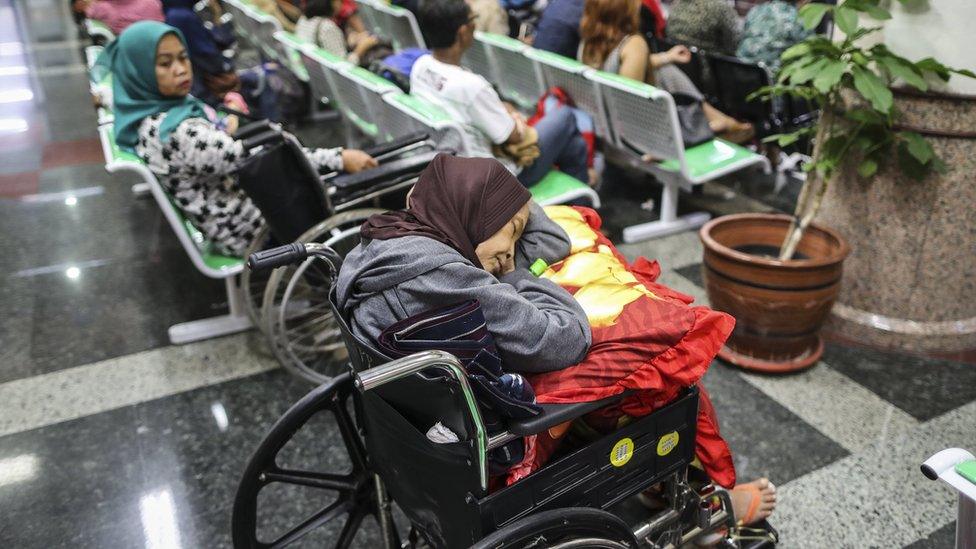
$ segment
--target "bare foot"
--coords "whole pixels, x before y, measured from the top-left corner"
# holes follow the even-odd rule
[[[738,485],[729,492],[732,503],[734,517],[740,525],[749,525],[757,523],[771,515],[776,505],[776,488],[767,478],[761,478],[748,483]]]

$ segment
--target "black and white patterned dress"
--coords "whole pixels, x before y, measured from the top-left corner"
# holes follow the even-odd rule
[[[173,198],[183,213],[215,247],[214,252],[241,257],[264,222],[258,209],[238,186],[235,174],[247,153],[240,141],[225,133],[205,118],[190,118],[183,121],[171,134],[164,144],[159,137],[159,127],[167,114],[161,113],[144,119],[140,126],[136,153],[156,175],[163,187]],[[317,170],[342,170],[341,148],[304,150]]]

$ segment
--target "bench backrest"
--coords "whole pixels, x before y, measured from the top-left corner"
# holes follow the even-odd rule
[[[213,252],[211,243],[206,240],[201,232],[187,220],[152,172],[136,155],[122,150],[116,145],[113,124],[105,124],[98,129],[106,162],[106,169],[112,173],[123,170],[135,172],[148,184],[152,194],[191,261],[200,272],[211,278],[226,278],[235,275],[243,270],[244,262],[242,258],[221,255]]]
[[[380,102],[379,125],[387,134],[391,140],[395,139],[418,132],[428,130],[428,128],[406,112],[394,106],[395,100],[391,99],[396,96],[405,95],[401,92],[393,92],[383,96]]]
[[[307,42],[299,51],[299,55],[308,75],[311,92],[318,101],[325,102],[338,108],[340,102],[335,91],[333,72],[349,63],[345,60]]]
[[[391,93],[399,93],[400,89],[387,80],[365,69],[350,64],[340,70],[340,78],[344,77],[355,89],[355,95],[348,107],[355,110],[357,115],[374,129],[367,134],[382,141],[392,139],[386,128],[382,128],[383,95]]]
[[[475,32],[475,39],[463,56],[461,60],[461,65],[474,73],[482,76],[490,82],[497,83],[497,71],[488,52],[488,46],[482,41],[477,38],[482,34],[479,32]]]
[[[274,38],[274,34],[282,30],[280,22],[273,16],[261,11],[254,7],[248,7],[246,13],[250,25],[253,32],[253,36],[255,43],[253,45],[260,49],[267,58],[286,64],[286,58],[282,56],[280,51],[276,46],[277,42]]]
[[[537,62],[542,74],[547,88],[558,87],[567,93],[577,107],[593,116],[596,136],[609,143],[615,143],[612,131],[598,84],[585,76],[594,70],[577,61],[551,52],[535,49],[530,49],[525,54]]]
[[[586,72],[587,78],[598,84],[617,146],[640,155],[649,154],[658,160],[677,160],[684,174],[684,148],[673,98],[666,92],[647,84],[614,74],[598,71]]]
[[[304,82],[309,82],[309,75],[300,56],[299,52],[305,42],[292,33],[285,31],[278,31],[273,34],[273,41],[279,56],[279,60],[297,77]]]
[[[387,103],[413,119],[422,129],[429,132],[438,149],[451,149],[461,156],[465,156],[469,148],[467,144],[466,137],[459,123],[455,121],[443,110],[439,107],[414,95],[402,94],[386,94],[384,99]]]
[[[373,16],[381,30],[378,36],[387,37],[392,41],[394,49],[398,51],[407,48],[426,48],[425,42],[415,17],[410,11],[404,8],[387,4],[382,2],[376,2],[374,6]]]
[[[475,39],[485,47],[492,65],[496,70],[493,75],[483,75],[498,87],[503,96],[522,110],[533,111],[540,96],[545,92],[546,88],[539,65],[533,58],[526,56],[525,52],[531,48],[519,41],[508,37],[489,33],[478,33]]]
[[[366,28],[370,32],[375,35],[379,35],[383,31],[382,26],[382,16],[377,14],[377,9],[373,0],[356,0],[357,12]]]

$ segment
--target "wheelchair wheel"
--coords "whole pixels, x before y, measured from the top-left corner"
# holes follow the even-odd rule
[[[357,537],[364,520],[372,514],[379,525],[381,542],[380,547],[387,548],[399,547],[399,542],[389,505],[380,483],[368,467],[365,448],[350,411],[349,401],[354,389],[351,374],[347,372],[316,388],[289,409],[273,426],[248,462],[234,500],[232,519],[233,544],[236,549],[254,549],[286,546],[318,530],[338,548],[349,547]],[[330,414],[339,432],[336,443],[348,456],[349,465],[342,474],[279,467],[281,450],[295,437],[310,420],[320,412]],[[290,485],[321,492],[332,497],[313,513],[288,525],[283,533],[275,533],[272,541],[261,540],[263,527],[269,522],[258,507],[262,490],[275,485]],[[263,510],[273,513],[288,503],[286,498]],[[342,468],[331,461],[330,466]]]
[[[615,515],[598,509],[577,507],[553,510],[531,515],[497,531],[473,545],[470,549],[565,549],[588,548],[617,549],[636,549],[639,545],[630,527]]]
[[[275,269],[271,274],[264,294],[262,308],[263,320],[272,349],[279,362],[292,374],[316,384],[324,383],[343,370],[347,356],[345,347],[338,327],[333,320],[328,297],[330,286],[329,274],[322,263],[310,259],[302,264]],[[319,242],[328,245],[344,257],[359,241],[359,226],[371,215],[385,211],[378,209],[357,209],[332,216],[304,234],[299,240],[303,242]]]
[[[246,266],[241,273],[241,289],[243,293],[245,310],[254,325],[263,333],[267,332],[261,310],[263,298],[271,273],[267,270],[253,271]],[[245,258],[268,247],[271,241],[269,228],[265,225],[255,236],[245,253]]]

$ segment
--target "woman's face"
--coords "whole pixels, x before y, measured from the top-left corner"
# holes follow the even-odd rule
[[[170,97],[183,97],[189,94],[192,82],[192,70],[186,50],[177,36],[173,34],[167,34],[160,41],[157,48],[155,70],[159,91],[162,95]]]
[[[497,277],[508,273],[514,270],[514,252],[515,244],[522,234],[529,217],[530,206],[527,202],[507,224],[488,239],[478,245],[475,250],[477,256],[485,270]]]

